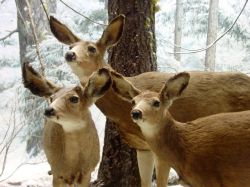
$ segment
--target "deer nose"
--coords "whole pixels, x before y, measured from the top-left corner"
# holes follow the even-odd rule
[[[44,115],[47,117],[49,117],[55,115],[55,112],[53,108],[51,107],[49,107],[45,109]]]
[[[131,113],[132,119],[137,120],[142,118],[142,112],[139,110],[133,110]]]
[[[65,57],[66,61],[70,62],[76,60],[76,56],[75,52],[69,51],[67,53],[66,51]]]

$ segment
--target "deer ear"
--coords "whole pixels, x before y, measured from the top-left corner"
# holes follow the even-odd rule
[[[101,68],[90,76],[88,81],[84,88],[84,96],[85,96],[90,99],[94,102],[101,97],[105,95],[105,94],[109,89],[112,83],[109,70],[105,68]]]
[[[42,76],[32,68],[33,67],[28,64],[30,63],[24,62],[22,68],[22,75],[24,87],[28,89],[35,95],[42,97],[48,97],[52,95],[60,89],[62,89],[58,86],[57,86],[49,81],[44,77]]]
[[[170,102],[181,95],[188,85],[190,77],[190,74],[185,72],[184,72],[177,74],[169,79],[163,87],[160,93],[162,101],[166,103],[168,103]]]
[[[127,80],[120,74],[116,72],[112,71],[111,70],[111,75],[113,82],[112,87],[114,91],[115,91],[118,96],[125,100],[130,101],[136,96],[139,94],[140,94],[140,90],[139,90],[132,85],[132,83],[131,83]]]
[[[50,27],[51,31],[56,38],[61,42],[65,44],[70,45],[79,41],[81,40],[75,35],[73,33],[68,27],[60,22],[55,18],[52,16],[50,16]]]
[[[113,46],[111,45],[116,45],[121,37],[123,32],[125,21],[125,17],[124,15],[120,15],[118,16],[112,20],[104,31],[102,35],[102,36],[98,42],[99,43],[103,46],[108,47]]]

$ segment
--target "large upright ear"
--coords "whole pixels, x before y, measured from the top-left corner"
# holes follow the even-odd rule
[[[163,87],[160,93],[162,101],[164,102],[168,102],[171,101],[176,98],[179,97],[186,88],[189,82],[190,76],[190,74],[186,72],[182,72],[182,73],[177,74],[169,79]]]
[[[103,96],[108,91],[110,87],[112,82],[109,70],[105,68],[101,68],[90,76],[88,81],[84,88],[84,96],[85,96],[90,99],[94,102],[99,98]]]
[[[48,97],[52,95],[60,89],[60,87],[54,84],[47,80],[32,68],[32,66],[27,62],[25,62],[22,67],[22,75],[24,87],[28,89],[35,95],[42,97]]]
[[[73,33],[68,27],[60,22],[55,18],[52,16],[50,16],[50,27],[51,31],[56,38],[61,42],[65,44],[70,45],[79,41],[81,40],[75,35]]]
[[[125,100],[130,101],[141,92],[141,91],[136,88],[127,80],[120,74],[114,71],[111,71],[111,75],[113,82],[112,87],[114,91],[115,91],[118,96]]]
[[[124,15],[120,15],[118,16],[112,20],[104,31],[102,35],[102,36],[98,42],[100,44],[105,47],[109,47],[117,44],[122,35],[125,23],[125,17]]]

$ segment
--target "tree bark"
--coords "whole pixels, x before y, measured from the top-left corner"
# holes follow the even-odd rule
[[[28,19],[28,11],[29,10],[25,9],[26,5],[24,2],[25,1],[17,0],[16,0],[17,14],[17,25],[19,36],[19,45],[20,63],[22,64],[23,62],[33,60],[26,57],[27,49],[27,47],[32,45],[34,42],[31,30],[28,24],[27,25]]]
[[[16,4],[17,12],[17,27],[19,35],[19,46],[20,62],[21,66],[22,66],[24,62],[30,62],[34,61],[34,59],[26,55],[28,51],[28,47],[30,47],[35,44],[34,36],[32,33],[28,7],[25,0],[15,0]],[[44,33],[48,31],[49,27],[48,25],[48,21],[39,1],[28,0],[29,3],[32,10],[32,18],[36,29],[36,33],[38,40],[42,40],[44,36]],[[38,136],[33,136],[34,132],[33,132],[32,136],[28,136],[27,139],[26,151],[30,153],[32,150],[32,154],[35,155],[40,152],[41,148],[40,143],[41,145],[41,138]],[[24,116],[26,119],[30,119],[29,113],[24,112]],[[37,130],[36,135],[41,135],[41,131],[38,131],[41,129]],[[55,11],[56,6],[54,5],[53,11]],[[50,0],[50,2],[54,2],[55,4],[55,0]],[[30,98],[28,95],[26,98]],[[36,106],[37,103],[33,105]],[[30,110],[30,105],[28,110]],[[30,94],[32,93],[28,93],[26,94]],[[33,123],[37,124],[36,122]]]
[[[21,64],[26,61],[32,61],[35,59],[30,59],[26,56],[27,52],[27,48],[35,43],[33,37],[30,25],[30,20],[28,14],[28,10],[25,1],[21,0],[16,0],[17,16],[17,27],[19,35],[20,60]],[[48,21],[39,1],[28,0],[31,6],[31,7],[33,15],[33,20],[36,28],[37,34],[39,40],[42,40],[45,32],[49,31],[49,28]],[[48,0],[47,3],[49,10],[53,13],[55,13],[56,9],[56,1],[54,0]]]
[[[207,46],[211,44],[212,42],[216,40],[217,36],[218,20],[218,8],[219,0],[210,0],[209,13],[208,26],[207,39],[207,43],[206,41]],[[215,71],[215,67],[216,51],[216,43],[214,46],[206,50],[205,61],[205,70],[208,71]]]
[[[176,4],[175,21],[175,32],[174,45],[175,43],[174,50],[174,54],[175,52],[174,56],[176,60],[181,61],[181,54],[179,53],[181,50],[180,45],[181,47],[182,30],[182,25],[183,9],[183,4],[182,0],[176,0]]]
[[[124,32],[122,38],[116,47],[109,50],[109,62],[114,69],[126,76],[132,76],[149,71],[154,71],[157,69],[156,58],[155,23],[155,6],[154,1],[142,0],[129,0],[125,1],[109,0],[108,5],[109,21],[120,14],[124,14],[126,17]],[[105,132],[105,136],[103,154],[98,175],[97,186],[120,187],[135,187],[140,186],[140,180],[135,148],[134,150],[124,143],[115,127],[116,125],[109,120],[107,120]]]
[[[48,7],[48,12],[51,13],[56,13],[57,7],[57,1],[55,0],[47,0],[47,4],[49,8]]]

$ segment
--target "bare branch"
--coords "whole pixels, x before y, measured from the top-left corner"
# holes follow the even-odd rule
[[[19,165],[10,175],[5,178],[1,180],[0,179],[0,183],[8,179],[12,176],[13,176],[14,173],[23,166],[26,165],[37,165],[45,162],[46,161],[42,161],[40,162],[32,163],[24,162]]]
[[[3,140],[1,143],[1,146],[5,141],[5,145],[2,148],[0,152],[0,156],[3,152],[4,153],[3,157],[3,161],[1,166],[0,177],[2,176],[5,170],[10,148],[16,137],[21,131],[21,130],[23,127],[22,125],[18,130],[16,127],[16,109],[17,111],[16,98],[13,107],[11,109],[11,116],[10,116],[8,124],[9,124]],[[11,131],[9,135],[9,133],[10,129]]]
[[[4,150],[8,145],[12,143],[12,142],[17,136],[21,131],[22,130],[24,126],[22,126],[16,131],[15,132],[11,137],[6,143],[2,149],[1,148],[0,155],[1,155]]]
[[[79,15],[92,22],[99,25],[103,26],[107,26],[108,25],[104,24],[97,22],[82,14],[78,11],[77,11],[67,4],[62,0],[59,0],[60,2],[73,11]]]
[[[14,33],[18,32],[18,31],[17,27],[16,29],[10,32],[5,36],[1,38],[0,37],[0,41],[4,41],[5,40],[9,37],[11,37]]]
[[[1,5],[7,0],[2,0],[1,2],[0,0],[0,5]]]
[[[248,0],[246,0],[243,6],[243,7],[238,15],[231,26],[223,33],[215,40],[211,43],[205,47],[204,48],[194,49],[189,49],[188,52],[170,52],[166,51],[166,53],[171,54],[188,54],[197,53],[205,51],[210,48],[212,47],[226,35],[231,31],[241,15],[245,8],[248,2]],[[175,44],[172,45],[179,47],[180,48],[182,48],[182,47]],[[185,50],[187,50],[186,48]]]
[[[1,142],[0,145],[1,146],[4,142],[5,141],[11,126],[9,124],[7,128],[7,129]]]
[[[12,141],[6,148],[5,152],[4,159],[1,171],[0,176],[1,177],[3,175],[6,165],[8,154]]]

